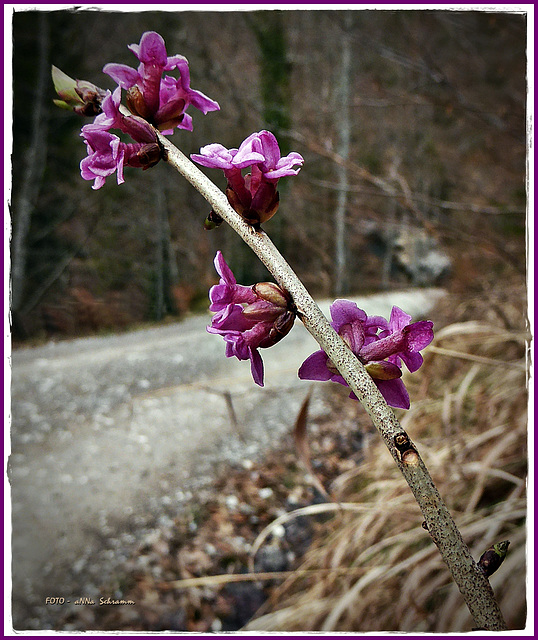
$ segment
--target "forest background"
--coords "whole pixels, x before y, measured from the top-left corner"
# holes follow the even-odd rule
[[[189,59],[193,87],[221,103],[221,112],[194,115],[194,132],[178,131],[173,140],[187,155],[214,141],[235,148],[250,133],[266,128],[276,133],[283,154],[295,149],[306,158],[298,178],[280,181],[281,208],[265,228],[314,296],[335,296],[408,286],[439,284],[453,290],[489,291],[493,283],[525,279],[526,127],[526,15],[470,11],[198,11],[121,13],[105,11],[15,11],[13,18],[12,320],[14,342],[114,330],[207,307],[207,289],[216,279],[212,260],[219,247],[242,283],[266,279],[267,271],[226,225],[209,233],[202,228],[209,207],[194,189],[163,164],[144,172],[127,168],[125,183],[119,187],[111,177],[99,192],[80,177],[78,164],[86,154],[79,127],[87,121],[54,106],[50,68],[52,63],[70,75],[112,90],[114,82],[100,70],[108,61],[135,65],[126,45],[138,42],[143,31],[156,30],[164,36],[169,54],[180,53]],[[209,170],[210,177],[224,189],[223,176]]]

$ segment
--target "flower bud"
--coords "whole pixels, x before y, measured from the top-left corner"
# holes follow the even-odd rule
[[[478,565],[486,577],[491,576],[500,566],[503,562],[506,556],[510,542],[506,540],[493,545],[483,553],[479,560]]]
[[[253,288],[254,293],[259,297],[279,307],[287,308],[291,298],[287,292],[274,283],[268,282],[262,282],[254,285]]]
[[[163,108],[159,109],[155,115],[155,122],[158,123],[158,128],[161,130],[165,130],[173,126],[173,122],[182,122],[184,118],[184,113],[187,105],[184,98],[177,98],[169,101],[165,104]]]
[[[416,450],[412,448],[407,450],[401,454],[401,461],[403,465],[408,466],[417,467],[420,463],[420,459]]]
[[[230,179],[226,191],[227,199],[234,210],[249,224],[256,227],[270,219],[277,212],[279,205],[279,195],[274,184],[265,182],[260,185],[253,196],[251,194],[248,189],[243,188],[245,184],[250,184],[249,175],[244,180],[241,176],[238,184],[231,184]]]
[[[222,224],[223,220],[221,216],[212,210],[208,215],[204,222],[204,228],[207,230],[211,230],[216,228]]]
[[[238,195],[236,191],[228,185],[225,192],[229,203],[236,212],[244,218],[244,215],[249,209],[248,205],[245,204]]]
[[[259,223],[263,224],[275,215],[279,207],[279,195],[278,191],[275,191],[272,196],[271,200],[268,200],[263,210],[259,210],[257,211],[259,218]]]
[[[102,100],[106,96],[106,92],[101,89],[92,83],[88,81],[81,81],[77,80],[75,90],[77,94],[81,99],[85,103],[95,102],[98,100]]]
[[[249,287],[237,284],[235,276],[224,260],[222,253],[218,252],[215,258],[215,266],[220,278],[219,284],[211,287],[209,294],[211,303],[210,310],[216,312],[212,319],[208,332],[222,335],[226,343],[226,357],[236,356],[239,360],[249,359],[251,363],[251,372],[256,383],[263,387],[263,362],[257,349],[272,346],[281,340],[292,329],[297,311],[290,296],[276,285],[265,282]]]
[[[257,322],[271,322],[276,321],[283,312],[283,308],[276,306],[265,300],[258,299],[253,303],[247,305],[243,310],[243,316],[249,320]]]
[[[163,122],[159,122],[157,125],[158,131],[167,131],[175,128],[179,126],[183,122],[185,118],[185,114],[180,115]]]
[[[160,161],[161,157],[161,150],[160,146],[156,143],[149,143],[142,146],[140,150],[137,152],[136,157],[140,162],[143,169],[145,170],[156,165]]]
[[[402,377],[402,370],[396,365],[389,362],[383,361],[381,362],[370,362],[365,364],[365,368],[368,373],[373,379],[382,380],[392,380]]]
[[[152,114],[145,101],[142,92],[136,84],[127,90],[126,97],[126,102],[127,106],[133,115],[138,116],[147,120],[151,117]]]
[[[71,110],[80,115],[93,117],[101,113],[101,103],[106,95],[106,92],[90,82],[77,80],[73,79],[56,67],[52,65],[52,77],[55,89],[61,100],[54,100],[54,103],[61,108]]]
[[[295,320],[295,313],[292,311],[284,311],[277,319],[269,331],[267,336],[259,345],[260,348],[266,348],[274,345],[287,335],[292,328]]]
[[[275,183],[266,182],[262,182],[257,189],[252,198],[252,202],[249,210],[243,214],[244,219],[250,224],[255,225],[259,225],[269,220],[277,212],[279,205],[279,196]]]
[[[136,142],[149,143],[157,143],[157,136],[152,126],[147,121],[140,117],[132,115],[134,116],[121,116],[121,130],[125,133],[129,134]]]

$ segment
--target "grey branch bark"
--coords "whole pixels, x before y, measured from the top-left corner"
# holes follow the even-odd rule
[[[477,627],[489,630],[502,630],[507,628],[488,580],[479,569],[436,488],[420,456],[363,366],[332,327],[302,283],[279,252],[265,232],[255,230],[242,219],[229,204],[225,195],[182,153],[164,137],[158,133],[159,141],[164,151],[166,161],[182,175],[198,190],[211,206],[240,236],[252,249],[269,270],[279,285],[290,293],[298,309],[298,315],[306,327],[337,368],[367,411],[412,491],[420,507],[429,532],[448,567],[468,607]],[[401,443],[403,438],[409,447],[403,449]]]
[[[50,70],[49,59],[49,34],[46,14],[41,12],[39,27],[39,65],[35,92],[33,98],[32,136],[26,160],[25,172],[16,210],[16,221],[13,232],[11,276],[12,284],[12,307],[15,311],[20,308],[23,297],[26,271],[28,237],[33,210],[40,187],[45,164],[44,159],[46,155],[47,123],[44,114],[44,103]]]

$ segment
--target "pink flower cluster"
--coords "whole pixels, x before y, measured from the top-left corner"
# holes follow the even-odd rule
[[[128,47],[140,62],[137,69],[121,64],[109,63],[102,70],[115,80],[121,88],[127,90],[127,105],[132,113],[145,119],[165,134],[172,133],[175,127],[192,130],[192,119],[186,112],[187,107],[191,104],[204,114],[220,109],[219,104],[200,92],[190,88],[190,75],[188,60],[182,55],[167,56],[164,39],[157,32],[145,32],[142,36],[139,45],[133,44]],[[162,73],[175,69],[179,70],[179,79]]]
[[[410,405],[409,395],[402,379],[402,362],[412,372],[417,371],[424,362],[420,352],[433,340],[433,323],[429,321],[410,322],[412,317],[397,307],[393,307],[389,321],[379,316],[369,316],[354,303],[347,300],[336,300],[331,306],[332,326],[362,363],[388,404],[394,407],[408,409]],[[274,345],[290,331],[294,322],[296,312],[288,294],[273,283],[259,283],[251,287],[238,285],[234,275],[219,250],[215,258],[215,267],[220,276],[220,281],[210,289],[210,311],[215,312],[207,332],[221,335],[226,343],[226,356],[251,361],[251,374],[256,384],[263,386],[263,361],[257,349]],[[322,349],[307,358],[300,368],[298,374],[300,379],[326,381],[330,380],[348,386],[345,380]],[[351,393],[350,398],[357,399],[355,394]]]
[[[403,362],[411,373],[419,369],[423,362],[422,356],[419,352],[433,340],[433,324],[430,320],[410,323],[411,317],[397,307],[393,306],[389,321],[379,316],[369,316],[354,303],[346,300],[336,300],[330,307],[333,327],[363,364],[388,404],[394,407],[408,409],[410,405],[409,395],[401,379],[402,373],[401,367]],[[310,380],[332,381],[349,386],[322,349],[308,357],[299,369],[299,378]],[[349,397],[357,399],[352,392]]]
[[[190,76],[188,62],[182,55],[168,56],[163,38],[157,32],[144,32],[139,43],[128,46],[140,62],[137,70],[123,64],[106,64],[103,71],[120,84],[113,93],[107,92],[101,104],[102,111],[92,123],[83,127],[81,134],[85,141],[88,155],[81,163],[81,176],[87,180],[94,180],[94,190],[102,187],[107,177],[116,172],[118,184],[123,183],[123,166],[131,166],[147,169],[160,160],[160,150],[153,127],[169,135],[177,128],[192,130],[192,117],[185,112],[191,104],[205,114],[219,109],[219,104],[201,93],[190,88]],[[120,105],[122,88],[127,92],[127,105],[131,115],[122,114]],[[135,142],[125,143],[110,129],[115,129],[129,135]],[[162,73],[175,69],[179,70],[179,79]]]
[[[218,251],[214,260],[215,267],[220,276],[220,282],[211,288],[209,294],[211,303],[210,310],[216,312],[209,327],[208,332],[221,335],[226,343],[226,357],[236,356],[239,360],[250,360],[252,376],[256,384],[263,387],[264,367],[258,349],[274,345],[290,331],[295,320],[295,316],[289,295],[275,284],[267,282],[257,284],[251,287],[238,284],[233,273],[223,258],[222,253]]]
[[[279,179],[286,176],[297,175],[305,159],[298,153],[293,152],[281,158],[278,142],[271,132],[264,130],[247,137],[238,148],[226,149],[223,145],[216,143],[202,147],[199,154],[192,154],[191,158],[200,165],[210,168],[222,169],[228,182],[226,193],[230,204],[249,224],[258,225],[270,219],[277,211],[279,204],[277,185]],[[250,173],[243,175],[241,170],[250,168]]]

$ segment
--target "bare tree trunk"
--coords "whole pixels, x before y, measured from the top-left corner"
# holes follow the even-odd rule
[[[349,181],[348,177],[347,162],[349,155],[351,132],[350,105],[351,50],[351,42],[349,32],[351,25],[351,13],[347,12],[345,17],[344,30],[342,38],[341,61],[338,98],[339,108],[336,113],[337,121],[338,145],[336,151],[343,161],[338,167],[338,184],[337,203],[335,213],[335,274],[334,285],[335,295],[339,296],[345,293],[347,289],[346,258],[346,213],[348,202]]]
[[[44,172],[47,147],[47,131],[48,125],[45,113],[45,104],[46,88],[49,75],[49,33],[46,13],[40,13],[39,31],[39,57],[37,78],[33,100],[34,109],[32,121],[32,136],[26,159],[25,171],[16,209],[16,225],[13,219],[12,261],[11,272],[12,300],[11,298],[13,312],[19,311],[23,299],[26,270],[28,239],[31,219],[39,193]]]
[[[385,226],[386,230],[384,238],[386,243],[381,272],[381,280],[380,285],[382,290],[388,290],[390,286],[390,282],[391,270],[394,257],[395,241],[397,237],[396,222],[396,213],[397,203],[394,199],[390,205],[389,216]]]

